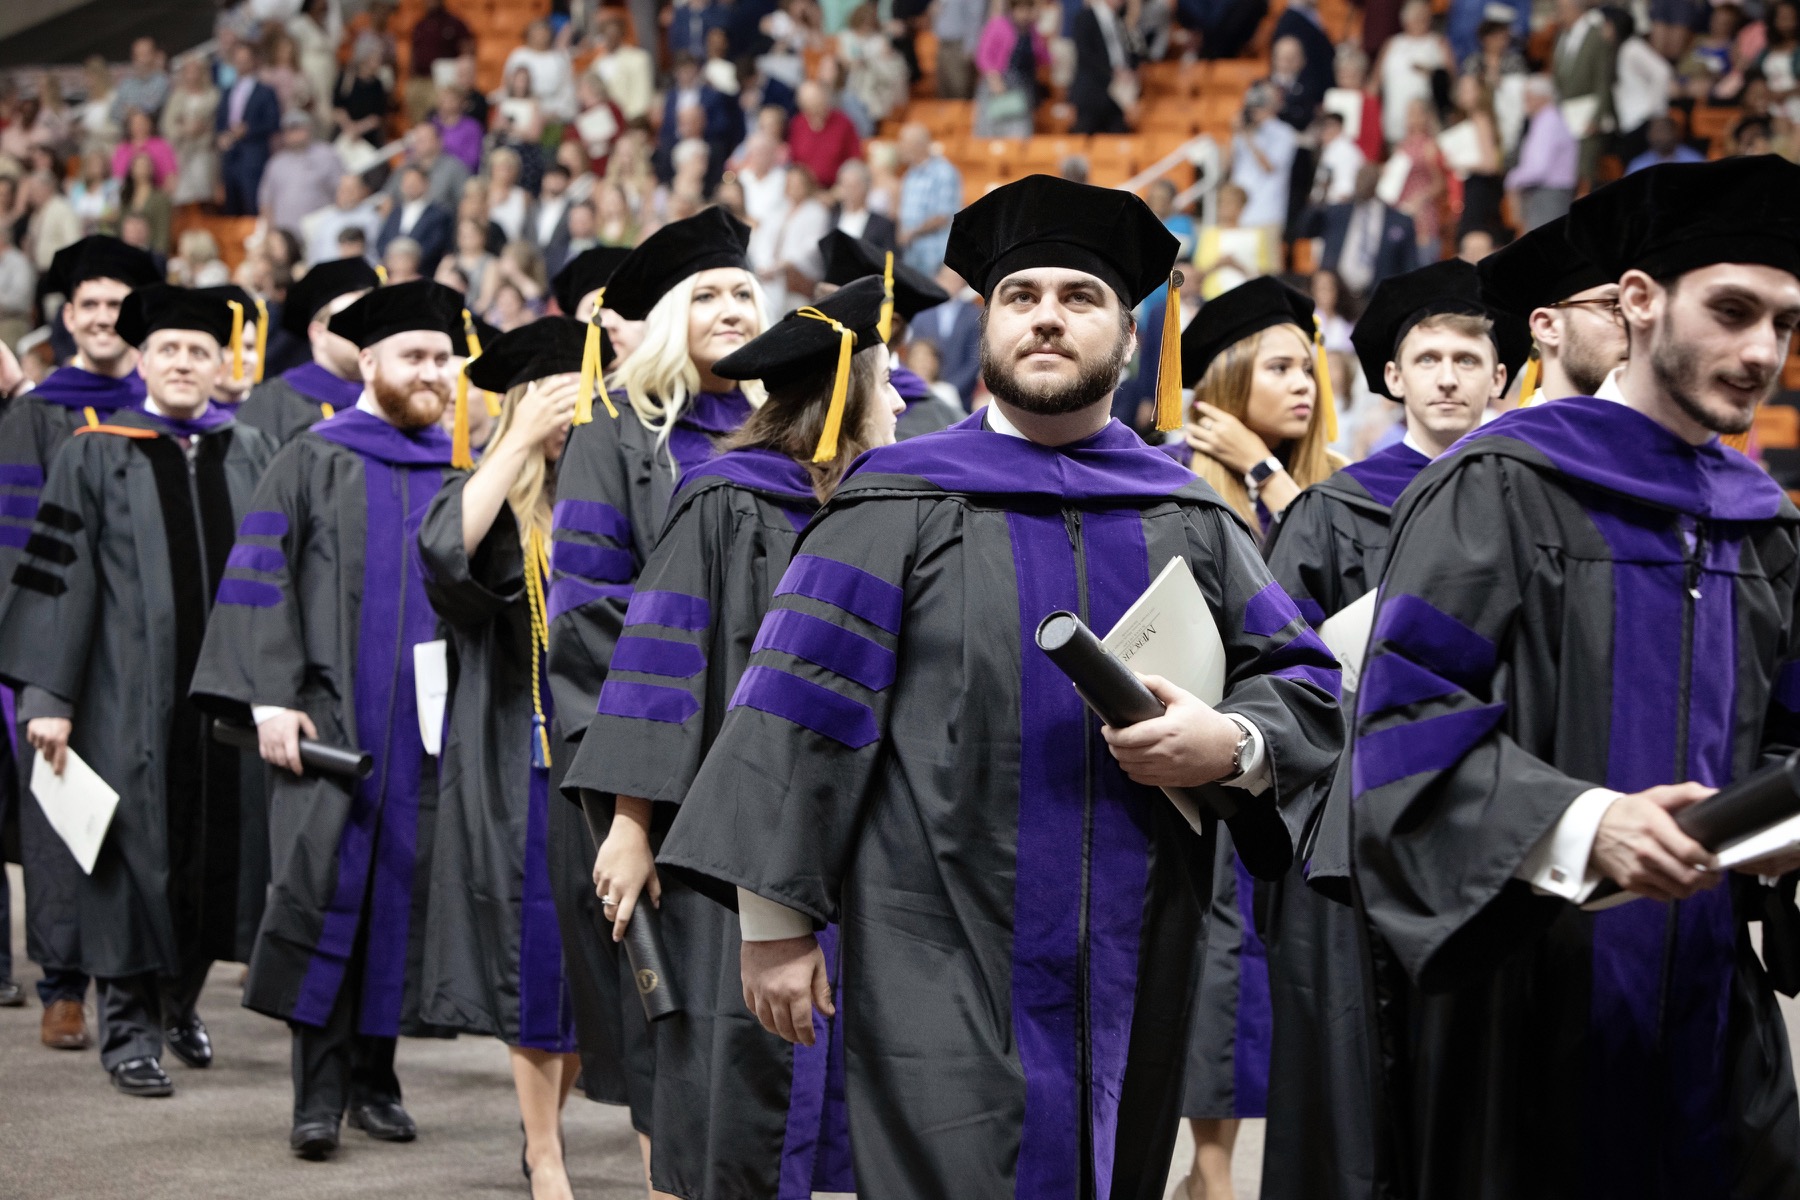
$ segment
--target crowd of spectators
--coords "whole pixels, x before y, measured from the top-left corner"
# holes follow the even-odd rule
[[[507,53],[494,90],[478,87],[476,34],[439,0],[427,0],[402,57],[390,2],[349,0],[242,0],[219,17],[214,44],[174,62],[149,38],[139,39],[125,65],[87,62],[79,89],[48,72],[0,81],[0,337],[14,346],[45,318],[35,280],[59,247],[96,230],[114,232],[163,256],[178,281],[241,283],[276,303],[309,264],[358,252],[385,264],[390,278],[433,277],[467,294],[471,309],[504,330],[552,305],[547,279],[591,246],[628,246],[707,204],[721,204],[753,225],[752,262],[776,305],[804,302],[822,271],[816,241],[832,227],[871,239],[922,272],[940,275],[950,219],[964,202],[964,177],[924,126],[895,122],[927,68],[941,97],[969,100],[972,134],[1027,136],[1059,96],[1073,133],[1123,133],[1145,116],[1144,62],[1248,55],[1269,6],[1258,0],[668,0],[634,40],[623,10],[602,8],[533,21]],[[1269,27],[1262,79],[1245,90],[1218,187],[1203,205],[1178,211],[1175,188],[1159,182],[1146,193],[1196,267],[1182,302],[1194,306],[1252,276],[1292,268],[1294,246],[1308,239],[1334,317],[1355,309],[1378,281],[1441,255],[1474,257],[1559,214],[1604,172],[1704,156],[1707,142],[1687,137],[1694,108],[1733,105],[1725,152],[1800,154],[1800,0],[1658,0],[1644,28],[1625,10],[1578,0],[1451,0],[1440,16],[1426,0],[1377,0],[1324,21],[1312,0],[1290,0]],[[977,391],[971,294],[950,276],[953,302],[918,322],[915,369],[966,404]],[[256,218],[243,260],[233,273],[204,229],[177,235],[187,208]],[[920,63],[920,32],[935,34],[935,60]],[[1061,171],[1082,179],[1089,168],[1076,156]]]

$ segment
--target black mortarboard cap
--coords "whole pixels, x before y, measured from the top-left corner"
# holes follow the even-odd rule
[[[1424,318],[1448,313],[1487,317],[1493,324],[1493,339],[1500,362],[1506,366],[1509,380],[1515,377],[1529,354],[1531,342],[1524,319],[1493,306],[1484,299],[1477,268],[1461,259],[1448,259],[1383,281],[1376,286],[1352,333],[1352,342],[1370,389],[1393,400],[1385,381],[1385,370],[1407,333]]]
[[[159,283],[136,289],[124,299],[116,325],[118,335],[131,346],[141,346],[152,333],[168,329],[198,331],[212,335],[224,349],[230,347],[235,315],[221,294],[225,289],[190,289]]]
[[[747,249],[751,229],[720,207],[713,207],[687,218],[665,225],[628,254],[615,268],[605,287],[604,306],[628,320],[644,320],[657,302],[680,282],[700,272],[722,268],[748,268]]]
[[[150,253],[110,236],[94,235],[79,240],[56,252],[39,285],[40,295],[59,294],[71,299],[80,283],[97,278],[114,279],[133,288],[145,287],[162,281],[163,277]]]
[[[316,264],[305,275],[288,288],[282,317],[282,328],[304,340],[307,327],[316,315],[340,297],[350,293],[371,290],[379,285],[379,278],[373,266],[360,256],[353,256]]]
[[[832,229],[818,244],[824,261],[824,282],[841,287],[868,275],[882,276],[889,264],[889,253],[872,243]],[[949,301],[949,293],[926,275],[905,265],[895,256],[892,262],[893,296],[894,310],[909,321],[920,312]]]
[[[884,294],[882,278],[864,275],[813,305],[791,313],[760,335],[716,363],[713,372],[724,379],[745,380],[758,379],[772,387],[812,375],[828,373],[838,360],[842,337],[829,321],[803,315],[809,311],[817,311],[854,335],[853,353],[881,343],[877,327]]]
[[[464,334],[464,299],[458,292],[434,281],[417,280],[374,289],[328,320],[329,329],[365,349],[391,336],[410,331],[438,331],[450,336],[457,347],[462,347]]]
[[[1270,276],[1262,276],[1242,284],[1205,303],[1180,336],[1182,386],[1195,387],[1211,363],[1229,347],[1246,338],[1283,323],[1298,326],[1307,342],[1312,343],[1314,331],[1314,305],[1310,298]]]
[[[563,315],[574,318],[583,297],[607,284],[618,267],[632,253],[627,248],[601,246],[587,250],[568,262],[552,279],[552,290]]]
[[[1126,191],[1071,182],[1053,176],[1035,174],[997,188],[957,213],[951,223],[945,262],[985,298],[1009,274],[1035,267],[1057,267],[1087,272],[1106,282],[1129,309],[1169,280],[1180,245],[1140,197]]]
[[[1551,306],[1580,292],[1616,281],[1617,277],[1590,261],[1569,243],[1566,236],[1567,216],[1539,226],[1489,254],[1476,266],[1484,301],[1491,306],[1526,318],[1536,308]]]
[[[483,339],[483,353],[469,364],[467,371],[471,383],[481,390],[500,395],[515,387],[559,374],[576,374],[581,370],[586,328],[584,324],[566,316],[548,316],[500,335],[490,342]]]
[[[1635,172],[1578,200],[1568,213],[1568,241],[1615,281],[1630,269],[1640,269],[1657,278],[1668,278],[1720,262],[1766,265],[1800,276],[1800,166],[1773,155],[1686,164],[1663,164]]]

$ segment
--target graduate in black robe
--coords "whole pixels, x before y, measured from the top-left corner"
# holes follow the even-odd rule
[[[263,757],[274,766],[271,802],[272,886],[245,990],[245,1006],[288,1022],[293,1035],[294,1121],[289,1145],[305,1158],[323,1158],[337,1148],[341,1118],[381,1140],[407,1141],[416,1134],[394,1071],[395,1037],[430,1032],[420,1017],[418,987],[437,795],[437,766],[425,748],[418,715],[414,649],[443,636],[426,596],[415,536],[451,465],[451,441],[435,424],[450,396],[450,350],[463,328],[460,298],[442,285],[421,281],[373,291],[330,319],[334,330],[360,347],[366,392],[357,405],[295,436],[273,463],[239,529],[232,574],[211,622],[193,691],[210,707],[237,720],[256,719]],[[296,742],[301,735],[371,753],[374,773],[357,782],[298,770]]]
[[[1530,231],[1486,257],[1476,266],[1486,301],[1526,322],[1532,339],[1532,355],[1521,376],[1518,398],[1521,406],[1572,396],[1595,395],[1609,373],[1625,359],[1626,335],[1617,309],[1618,282],[1568,243],[1566,215]]]
[[[29,540],[0,607],[0,678],[21,691],[19,711],[32,745],[60,775],[73,751],[120,795],[91,874],[80,875],[73,890],[80,935],[79,968],[98,982],[102,1064],[125,1095],[167,1096],[174,1086],[159,1062],[166,1043],[192,1067],[209,1066],[212,1047],[194,1006],[212,961],[246,959],[266,877],[258,770],[209,738],[206,720],[187,695],[207,615],[228,568],[233,529],[274,449],[257,431],[241,428],[208,400],[230,319],[222,304],[183,289],[154,285],[127,295],[117,323],[117,336],[140,349],[139,369],[148,385],[145,409],[123,409],[64,444],[51,467]]]
[[[1129,308],[1170,276],[1176,244],[1140,199],[1038,175],[989,194],[954,219],[948,263],[990,299],[984,378],[997,403],[958,427],[866,454],[800,540],[715,742],[664,844],[658,864],[742,911],[744,992],[763,1024],[804,1045],[815,1041],[814,1013],[833,1014],[815,926],[838,924],[851,1139],[860,1196],[1150,1197],[1162,1195],[1176,1132],[1203,905],[1210,892],[1214,821],[1191,827],[1171,802],[1121,769],[1188,785],[1215,783],[1265,872],[1285,869],[1292,842],[1282,811],[1337,755],[1336,666],[1266,570],[1241,523],[1208,487],[1106,416],[1133,334]],[[1126,731],[1103,731],[1032,638],[1043,617],[1065,608],[1105,631],[1172,558],[1188,563],[1217,620],[1228,664],[1222,713],[1159,680],[1168,715]],[[1179,393],[1169,384],[1164,424],[1179,421]]]
[[[1772,984],[1797,991],[1792,874],[1772,888],[1743,873],[1697,870],[1713,857],[1679,830],[1670,812],[1796,746],[1800,514],[1765,473],[1711,435],[1744,430],[1774,385],[1800,314],[1800,228],[1791,205],[1800,167],[1766,158],[1651,168],[1592,194],[1571,211],[1569,240],[1618,278],[1632,352],[1596,398],[1570,398],[1506,414],[1421,474],[1402,499],[1360,686],[1350,770],[1355,881],[1378,947],[1402,972],[1377,970],[1382,1092],[1397,1129],[1397,1155],[1380,1194],[1423,1197],[1770,1197],[1800,1195],[1800,1131],[1792,1063]],[[1578,907],[1605,878],[1639,897],[1601,912]],[[1747,924],[1762,920],[1764,959],[1783,970],[1774,982],[1753,949]],[[1791,854],[1754,868],[1778,876],[1800,865]]]
[[[280,328],[311,348],[307,361],[255,385],[235,414],[239,421],[259,428],[283,445],[312,424],[354,407],[363,390],[357,346],[328,328],[328,318],[380,284],[375,269],[359,256],[317,264],[287,291]]]
[[[1418,473],[1476,426],[1524,360],[1526,339],[1523,323],[1486,305],[1476,274],[1466,263],[1449,260],[1385,281],[1376,288],[1353,336],[1365,373],[1379,393],[1404,405],[1405,439],[1303,491],[1285,510],[1264,549],[1271,570],[1315,629],[1375,589],[1385,562],[1392,506]],[[1363,949],[1348,891],[1348,775],[1337,773],[1329,802],[1321,802],[1305,828],[1297,861],[1286,876],[1268,886],[1263,915],[1269,949],[1267,982],[1272,1022],[1262,1195],[1299,1200],[1372,1197],[1383,1112],[1374,1093],[1369,1058],[1373,1017],[1364,1001]],[[1327,813],[1337,819],[1323,830]]]
[[[882,278],[887,299],[882,318],[882,334],[891,352],[891,382],[905,405],[896,436],[898,441],[948,427],[968,415],[961,407],[939,397],[921,377],[904,366],[898,357],[912,319],[920,312],[949,301],[949,295],[935,280],[897,260],[894,252],[834,229],[818,242],[824,265],[824,277],[814,293],[821,297],[857,279],[873,275]]]
[[[657,1190],[695,1200],[741,1196],[807,1200],[815,1193],[855,1193],[844,1101],[843,1047],[834,1024],[811,1046],[792,1046],[764,1028],[744,1005],[738,958],[741,935],[736,915],[672,877],[658,880],[650,862],[716,735],[800,532],[853,460],[871,446],[890,444],[901,404],[888,379],[888,349],[878,330],[884,290],[879,276],[852,283],[791,316],[714,368],[726,378],[760,378],[769,398],[730,442],[731,449],[686,476],[665,531],[641,575],[599,704],[564,787],[588,793],[588,808],[608,833],[597,865],[604,910],[621,930],[649,900],[640,891],[649,882],[682,1011],[655,1023],[652,1180]],[[840,348],[847,333],[856,353],[840,367]]]
[[[625,258],[604,284],[604,305],[591,314],[589,340],[598,367],[601,325],[610,313],[642,325],[641,343],[606,376],[611,394],[582,403],[561,464],[551,546],[551,679],[559,720],[554,740],[572,749],[593,714],[637,575],[657,541],[680,477],[714,457],[718,441],[736,431],[753,408],[747,391],[762,395],[757,384],[745,389],[711,374],[713,364],[763,330],[760,291],[747,267],[748,228],[718,208],[666,226]],[[638,1133],[648,1133],[652,1050],[628,964],[614,946],[593,885],[596,849],[577,804],[551,808],[552,877],[576,1007],[584,1092],[591,1100],[630,1104]]]
[[[0,594],[9,588],[14,569],[27,542],[51,461],[76,428],[109,420],[116,410],[139,407],[145,394],[143,378],[135,371],[136,351],[115,332],[120,304],[131,289],[160,279],[151,255],[111,237],[94,235],[58,251],[40,284],[44,291],[64,296],[61,318],[78,346],[74,361],[53,371],[38,387],[16,396],[0,414]],[[54,1048],[85,1049],[90,1043],[82,1008],[89,980],[80,968],[81,952],[75,895],[82,876],[79,867],[34,801],[19,807],[20,858],[26,884],[26,953],[44,972],[37,989],[44,1008],[42,1039]],[[20,753],[20,768],[29,770],[29,754]],[[8,704],[11,691],[0,687]],[[29,795],[21,780],[20,797]]]

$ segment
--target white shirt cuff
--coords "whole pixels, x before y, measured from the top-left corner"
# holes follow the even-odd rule
[[[810,935],[814,932],[811,917],[739,886],[737,890],[741,936],[743,941],[759,942],[790,939]]]
[[[1551,830],[1542,837],[1515,871],[1515,877],[1530,883],[1538,893],[1557,896],[1576,904],[1582,904],[1602,880],[1601,873],[1589,865],[1599,824],[1608,809],[1623,793],[1604,788],[1593,788],[1578,796]]]
[[[281,706],[252,705],[251,710],[254,723],[259,725],[274,717],[288,710]]]
[[[1252,795],[1259,795],[1268,790],[1271,785],[1269,762],[1264,738],[1259,728],[1251,721],[1235,713],[1224,714],[1246,732],[1249,740],[1245,747],[1239,763],[1240,769],[1239,774],[1219,781],[1223,785],[1241,789]]]

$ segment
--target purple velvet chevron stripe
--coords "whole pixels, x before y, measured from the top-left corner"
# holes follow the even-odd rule
[[[778,609],[770,612],[762,622],[752,647],[752,654],[765,649],[779,650],[831,671],[872,691],[881,691],[893,682],[896,672],[895,654],[876,642],[828,621],[799,611]]]
[[[44,476],[41,467],[29,464],[0,464],[0,486],[22,488],[39,489],[43,486]]]
[[[1239,912],[1241,934],[1238,952],[1233,1061],[1233,1114],[1239,1118],[1260,1118],[1268,1115],[1268,1094],[1273,1025],[1267,950],[1257,933],[1254,906],[1254,881],[1241,859],[1234,853],[1231,861],[1235,876],[1234,899]]]
[[[1352,760],[1352,793],[1357,796],[1414,774],[1447,770],[1496,727],[1506,710],[1505,704],[1491,704],[1379,730],[1357,739]]]
[[[1293,597],[1294,602],[1304,619],[1315,629],[1325,622],[1327,615],[1317,601],[1307,596]]]
[[[608,537],[622,546],[630,545],[632,535],[629,521],[616,507],[602,502],[565,498],[554,503],[552,515],[552,532],[566,530]]]
[[[1357,482],[1379,504],[1391,509],[1406,488],[1432,460],[1401,442],[1343,468],[1344,473]]]
[[[597,707],[597,713],[624,718],[648,720],[680,725],[701,709],[699,703],[686,689],[667,686],[626,681],[609,678],[602,685]]]
[[[1375,716],[1394,708],[1454,694],[1461,690],[1457,685],[1412,662],[1403,655],[1388,653],[1374,659],[1361,678],[1357,699],[1359,710],[1365,716]]]
[[[232,547],[226,562],[226,569],[239,568],[270,573],[281,571],[286,567],[286,558],[280,549],[257,543],[238,542]]]
[[[287,517],[279,511],[257,511],[246,514],[240,526],[239,536],[258,536],[281,537],[285,536],[289,527]]]
[[[659,637],[627,633],[618,640],[611,663],[611,669],[682,679],[691,678],[705,668],[705,656],[700,647],[687,643],[670,641]]]
[[[746,669],[728,707],[750,707],[801,726],[854,750],[872,744],[879,736],[872,710],[825,687],[778,669],[764,666],[753,666]]]
[[[23,548],[30,539],[31,531],[30,526],[7,524],[0,524],[0,545],[16,548]]]
[[[1410,659],[1425,663],[1464,688],[1473,692],[1490,679],[1496,660],[1496,648],[1493,642],[1419,597],[1405,593],[1384,597],[1371,639],[1371,647],[1386,640],[1403,649]]]
[[[691,631],[705,630],[710,623],[710,605],[706,599],[679,592],[662,590],[641,590],[632,595],[624,623],[627,627],[641,625],[657,625]]]
[[[1245,603],[1243,629],[1252,636],[1271,637],[1280,632],[1301,616],[1298,608],[1278,582],[1273,580]]]
[[[773,595],[797,594],[831,605],[860,618],[890,633],[898,634],[903,610],[903,589],[858,568],[824,557],[802,554],[792,560]]]
[[[216,603],[257,608],[276,607],[282,601],[282,591],[274,585],[258,581],[229,577],[221,581],[215,599]]]
[[[517,1046],[553,1053],[567,1053],[575,1051],[572,1005],[563,960],[560,934],[551,890],[547,846],[549,789],[547,769],[531,768],[530,773],[525,841],[522,858],[518,984],[518,1013]]]
[[[581,578],[569,576],[553,580],[548,593],[546,604],[548,613],[547,621],[553,623],[563,614],[599,599],[630,601],[633,590],[631,584],[596,584]]]
[[[29,521],[35,517],[38,507],[38,498],[34,496],[11,494],[0,495],[0,515]]]
[[[1096,723],[1082,710],[1093,801],[1088,883],[1088,1002],[1086,1016],[1090,1042],[1090,1088],[1087,1100],[1093,1133],[1094,1191],[1095,1200],[1110,1200],[1119,1115],[1136,1003],[1140,945],[1148,876],[1151,818],[1149,805],[1161,799],[1129,781],[1106,750]],[[1082,535],[1090,619],[1109,629],[1149,585],[1151,575],[1142,519],[1136,509],[1084,512]]]
[[[856,1192],[850,1160],[843,1066],[842,1012],[830,1020],[814,1013],[816,1039],[813,1046],[795,1045],[776,1200],[809,1200],[815,1192]],[[837,926],[827,925],[818,936],[835,996],[844,1003],[836,988],[839,965]]]
[[[1074,1200],[1081,1195],[1080,1123],[1081,1085],[1076,1046],[1077,970],[1081,917],[1079,901],[1071,903],[1071,882],[1084,878],[1084,781],[1090,729],[1078,696],[1024,633],[1059,607],[1079,611],[1076,571],[1068,536],[1060,516],[1011,511],[1007,516],[1018,593],[1021,669],[1019,777],[1011,971],[1011,1017],[1024,1085],[1023,1119],[1015,1171],[1015,1200]]]
[[[1295,637],[1266,656],[1267,675],[1310,683],[1335,698],[1341,695],[1342,673],[1331,651],[1311,628],[1305,628]]]
[[[635,567],[633,556],[629,551],[566,541],[554,541],[551,550],[551,566],[553,570],[583,577],[599,582],[621,583],[632,579]]]

